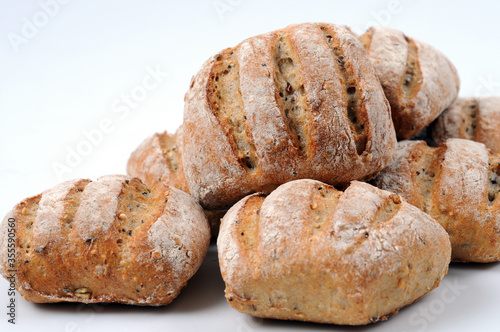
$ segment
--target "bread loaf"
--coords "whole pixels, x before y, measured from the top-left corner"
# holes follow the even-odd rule
[[[431,46],[407,36],[400,31],[385,27],[372,27],[359,38],[367,50],[391,107],[392,111],[392,117],[398,139],[408,139],[414,136],[430,123],[457,98],[460,83],[457,72],[452,63],[440,52]]]
[[[346,28],[324,23],[308,23],[289,26],[284,29],[249,38],[235,47],[225,49],[208,60],[193,79],[185,98],[183,148],[183,165],[190,192],[206,208],[227,207],[249,193],[259,191],[268,191],[285,182],[302,178],[311,178],[334,184],[348,184],[350,180],[369,178],[384,167],[391,159],[396,140],[388,103],[364,48],[357,38]]]
[[[188,194],[171,187],[166,191],[151,190],[138,179],[121,176],[104,176],[95,181],[81,179],[64,182],[38,195],[24,200],[15,206],[2,222],[0,236],[0,273],[7,278],[10,270],[16,270],[16,288],[26,300],[39,303],[50,302],[115,302],[139,305],[166,305],[172,301],[199,267],[207,251],[210,239],[209,227],[201,208]],[[8,263],[9,228],[15,228],[15,262]]]
[[[175,134],[171,135],[166,132],[162,133],[157,133],[143,141],[130,156],[127,165],[127,172],[130,176],[139,178],[150,187],[160,187],[171,186],[179,189],[185,192],[189,192],[183,169],[181,148],[182,140],[182,125]]]
[[[449,234],[452,246],[452,260],[468,262],[492,262],[500,260],[500,199],[498,199],[500,187],[500,155],[490,155],[483,144],[461,139],[450,139],[435,149],[420,141],[400,141],[396,159],[374,179],[373,183],[380,188],[394,192],[433,217],[446,229]]]
[[[439,116],[430,128],[430,137],[435,144],[439,144],[450,138],[459,138],[472,140],[483,143],[494,154],[500,154],[500,97],[479,97],[477,98],[459,98],[446,110]]]
[[[150,187],[167,191],[170,186],[174,187],[189,193],[187,183],[184,175],[182,163],[182,125],[175,134],[171,135],[166,132],[162,133],[157,133],[152,136],[147,138],[134,150],[129,159],[127,165],[127,172],[130,176],[139,178]],[[221,219],[228,209],[216,209],[212,210],[204,209],[204,212],[210,225],[212,237],[217,237]]]
[[[258,317],[308,321],[324,323],[360,325],[381,320],[397,313],[399,309],[419,299],[438,285],[447,271],[451,252],[449,239],[444,229],[428,215],[389,192],[380,190],[366,183],[354,181],[343,193],[333,187],[315,180],[297,180],[282,185],[269,195],[255,194],[246,197],[233,206],[223,219],[217,245],[222,276],[226,284],[225,296],[232,307],[242,312]]]

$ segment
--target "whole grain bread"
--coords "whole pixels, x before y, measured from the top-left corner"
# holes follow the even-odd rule
[[[201,208],[189,195],[175,188],[170,188],[166,191],[151,190],[138,179],[115,175],[102,177],[95,181],[80,179],[64,182],[38,195],[24,200],[15,206],[3,220],[0,230],[0,273],[7,278],[10,270],[16,270],[16,288],[26,300],[39,303],[50,302],[115,302],[139,305],[166,305],[172,301],[199,267],[207,251],[210,239],[209,227]],[[15,244],[15,262],[8,262],[8,246],[11,242]],[[15,231],[14,241],[8,234],[12,226]]]
[[[414,136],[427,126],[457,98],[460,83],[456,69],[446,56],[432,46],[409,37],[400,31],[385,27],[372,27],[359,38],[367,50],[391,107],[394,124],[398,139],[408,139]]]
[[[132,153],[127,164],[127,175],[141,179],[147,186],[161,190],[168,190],[169,187],[174,187],[188,193],[189,191],[185,177],[182,164],[182,126],[173,134],[168,134],[167,132],[157,133],[152,136],[145,139]],[[212,237],[217,237],[221,219],[228,209],[203,209],[210,226]]]
[[[363,46],[347,28],[325,23],[309,23],[288,26],[284,29],[249,38],[235,47],[225,49],[208,60],[193,79],[185,98],[183,148],[183,165],[190,192],[204,207],[213,208],[227,207],[251,192],[268,191],[287,181],[303,178],[311,178],[334,184],[348,184],[351,180],[368,178],[382,169],[391,159],[396,140],[388,103]]]
[[[451,248],[447,233],[435,220],[415,207],[401,200],[399,196],[356,180],[342,193],[333,187],[315,180],[297,180],[282,185],[269,195],[255,194],[246,197],[233,206],[223,219],[217,243],[221,273],[226,285],[225,295],[232,307],[242,312],[259,317],[354,325],[360,325],[385,319],[397,313],[399,309],[416,301],[438,285],[447,271],[450,260]]]
[[[429,129],[429,136],[436,145],[441,143],[450,138],[459,138],[473,140],[484,144],[494,154],[500,154],[500,97],[494,96],[488,97],[479,97],[459,98],[446,110],[439,116]]]
[[[392,191],[403,197],[409,202],[435,218],[446,230],[449,234],[452,246],[452,260],[467,262],[494,262],[500,260],[500,201],[499,197],[500,185],[500,155],[490,155],[483,144],[461,139],[450,139],[436,148],[430,147],[423,141],[400,141],[396,159],[392,164],[381,172],[372,182],[381,189]]]
[[[168,134],[167,132],[157,133],[152,136],[145,139],[134,151],[131,155],[127,163],[127,174],[131,176],[139,178],[150,187],[160,187],[171,186],[188,193],[189,191],[183,169],[181,148],[182,150],[182,125],[175,134]]]

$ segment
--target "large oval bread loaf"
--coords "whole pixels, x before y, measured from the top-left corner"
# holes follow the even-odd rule
[[[187,194],[175,188],[164,191],[151,190],[138,179],[121,176],[104,176],[95,181],[81,179],[64,182],[38,195],[24,200],[15,206],[2,222],[0,237],[0,272],[6,278],[11,270],[16,270],[16,288],[26,300],[36,302],[115,302],[139,305],[165,305],[172,301],[199,267],[207,251],[210,239],[210,231],[201,207]],[[13,242],[16,254],[14,262],[7,260]],[[8,235],[11,229],[15,230],[15,239]]]
[[[309,23],[296,25],[247,39],[235,47],[225,49],[208,60],[193,79],[185,98],[183,148],[183,165],[190,192],[205,208],[228,206],[251,192],[266,191],[288,181],[303,178],[311,178],[334,184],[348,184],[350,180],[368,178],[385,167],[391,159],[396,140],[388,103],[363,45],[347,28],[324,23]]]
[[[440,144],[450,138],[459,138],[473,140],[484,144],[494,154],[500,154],[500,97],[471,97],[469,98],[459,98],[446,110],[438,117],[429,130],[429,136],[435,144]]]
[[[460,83],[456,69],[446,56],[431,46],[407,36],[400,31],[385,27],[372,27],[360,38],[367,50],[391,107],[392,111],[392,117],[398,139],[408,139],[414,136],[430,123],[457,98]]]
[[[499,197],[500,185],[500,155],[490,155],[483,144],[461,139],[450,139],[436,148],[430,147],[423,141],[400,141],[396,159],[374,179],[373,183],[381,189],[388,190],[402,196],[411,204],[415,205],[435,218],[449,233],[453,251],[451,260],[471,262],[492,262],[500,260],[500,201]]]
[[[141,179],[147,186],[161,190],[168,190],[169,187],[174,187],[189,193],[189,191],[184,174],[182,163],[182,125],[175,134],[161,133],[156,133],[152,136],[145,139],[132,153],[127,164],[127,175]],[[210,225],[212,237],[217,237],[221,219],[228,209],[204,209],[204,212]]]
[[[401,200],[399,196],[356,180],[342,193],[333,187],[315,180],[297,180],[282,185],[269,195],[255,194],[246,197],[233,206],[223,219],[217,243],[221,273],[226,285],[226,297],[232,307],[242,312],[258,317],[310,321],[324,323],[360,325],[385,319],[403,307],[419,299],[438,285],[447,271],[450,260],[451,248],[447,233],[435,220],[417,208]]]

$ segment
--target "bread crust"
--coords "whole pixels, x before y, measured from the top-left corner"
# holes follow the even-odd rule
[[[309,23],[296,25],[247,39],[234,48],[228,48],[206,61],[193,79],[185,98],[183,148],[183,165],[190,192],[207,208],[227,207],[251,192],[268,191],[285,182],[301,178],[312,178],[335,184],[347,184],[354,179],[368,178],[382,169],[391,159],[396,140],[387,101],[364,48],[354,35],[346,28],[324,23]]]
[[[497,197],[499,192],[500,156],[489,154],[483,144],[461,139],[450,139],[436,148],[430,147],[423,141],[403,141],[399,143],[399,148],[394,162],[380,173],[373,181],[377,187],[394,192],[403,197],[410,203],[428,213],[440,223],[449,234],[452,246],[452,261],[492,263],[500,260],[500,201]]]
[[[156,133],[152,136],[147,138],[133,151],[127,163],[127,174],[131,176],[140,178],[143,182],[152,187],[159,187],[172,186],[185,192],[189,192],[183,169],[182,160],[182,125],[173,135],[166,132],[160,133]]]
[[[166,305],[172,301],[199,267],[207,251],[210,239],[209,227],[201,208],[188,194],[172,187],[165,191],[152,191],[138,179],[122,176],[104,176],[95,181],[79,179],[64,182],[38,195],[24,200],[15,206],[2,221],[0,239],[1,274],[6,278],[13,267],[7,265],[8,223],[15,219],[16,279],[16,288],[26,300],[39,303],[56,302],[81,302],[85,303],[114,302],[138,305]]]
[[[500,154],[500,97],[496,96],[490,96],[488,97],[479,97],[459,98],[446,110],[440,115],[432,125],[430,129],[430,137],[436,145],[444,142],[450,138],[470,139],[484,144],[494,154]]]
[[[398,139],[408,139],[414,136],[427,126],[457,98],[460,82],[456,69],[446,56],[432,46],[407,36],[400,31],[386,27],[371,27],[365,34],[360,37],[367,50],[391,107],[394,124]]]
[[[361,325],[385,319],[403,307],[415,301],[437,286],[447,271],[451,252],[450,242],[444,229],[428,215],[403,201],[396,195],[376,188],[366,183],[354,181],[343,193],[330,186],[315,180],[297,180],[282,185],[269,195],[255,194],[246,197],[233,206],[223,219],[217,245],[222,276],[226,284],[226,297],[232,307],[242,312],[259,317],[354,325]]]
[[[159,190],[168,191],[170,187],[174,187],[183,191],[189,193],[189,189],[185,177],[182,162],[182,125],[175,134],[161,133],[156,133],[152,136],[145,139],[132,153],[127,164],[127,174],[133,177],[137,177],[150,187]],[[228,209],[203,209],[210,226],[212,237],[217,237],[221,219]]]

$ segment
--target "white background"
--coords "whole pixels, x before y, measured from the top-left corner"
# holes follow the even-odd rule
[[[37,194],[63,180],[79,177],[94,179],[100,175],[124,172],[128,156],[144,138],[158,131],[174,131],[182,122],[183,98],[191,78],[207,58],[224,48],[235,45],[246,38],[294,23],[320,21],[350,25],[356,33],[362,33],[368,25],[386,25],[403,30],[406,34],[435,46],[447,55],[457,67],[462,83],[460,96],[500,95],[500,1],[418,1],[414,0],[350,1],[261,1],[239,0],[173,1],[107,1],[59,0],[22,1],[0,0],[0,213],[4,215],[20,200]],[[392,331],[500,331],[500,264],[452,264],[442,286],[386,322],[355,328],[255,319],[232,310],[223,297],[223,284],[218,271],[215,249],[213,245],[203,266],[181,295],[171,305],[160,308],[145,308],[115,305],[84,306],[71,304],[35,305],[17,297],[17,325],[7,324],[8,282],[0,279],[0,331],[28,330],[33,331],[135,331],[139,329],[163,331],[267,331],[271,330]],[[156,82],[148,77],[150,71],[159,71]],[[126,97],[132,98],[127,107]],[[144,79],[149,90],[143,88]]]

